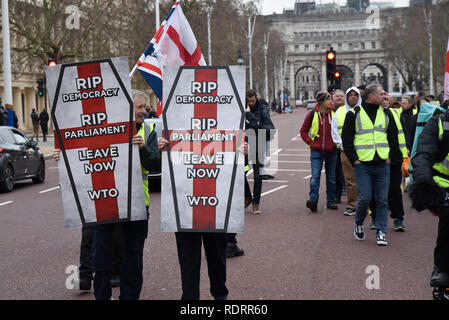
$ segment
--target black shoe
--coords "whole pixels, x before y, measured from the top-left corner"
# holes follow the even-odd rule
[[[269,179],[268,175],[260,175],[260,179],[263,180],[268,180]]]
[[[439,267],[435,266],[432,273],[430,282],[430,286],[433,287],[445,287],[449,286],[449,274],[441,269]]]
[[[312,200],[308,200],[306,204],[306,207],[310,209],[313,212],[317,212],[317,203],[319,202]]]
[[[85,278],[81,278],[79,281],[79,290],[84,291],[90,291],[91,289],[91,280]]]
[[[237,245],[232,245],[234,246],[228,246],[226,249],[226,258],[231,258],[241,256],[245,255],[244,254],[244,250],[240,249]]]
[[[111,286],[114,287],[119,287],[120,285],[120,275],[113,275],[111,278]]]
[[[266,175],[266,176],[268,180],[273,179],[274,179],[274,176],[270,175]]]
[[[328,201],[327,204],[327,209],[334,210],[338,210],[338,207],[335,202]]]

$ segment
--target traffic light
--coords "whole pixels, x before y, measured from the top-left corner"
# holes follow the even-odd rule
[[[48,66],[53,68],[53,66],[54,68],[57,64],[56,60],[52,59],[49,59],[48,62]]]
[[[329,81],[335,80],[335,75],[337,71],[336,66],[336,53],[333,49],[332,46],[326,53],[327,76],[327,77]]]
[[[44,79],[40,78],[42,79],[38,79],[37,84],[38,82],[37,90],[38,88],[38,94],[41,98],[44,94]]]

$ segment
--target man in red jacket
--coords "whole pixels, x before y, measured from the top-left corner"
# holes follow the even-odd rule
[[[311,150],[311,163],[312,177],[310,181],[310,195],[306,205],[312,212],[316,212],[319,196],[320,180],[323,162],[325,162],[327,202],[327,208],[333,210],[337,210],[336,199],[336,178],[335,173],[337,158],[337,148],[332,138],[331,131],[331,124],[334,113],[331,95],[326,91],[320,91],[316,96],[317,104],[313,110],[309,112],[305,119],[300,132],[302,138],[309,146]]]

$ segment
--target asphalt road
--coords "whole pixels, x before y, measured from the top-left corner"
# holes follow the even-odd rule
[[[345,197],[338,211],[325,210],[325,180],[322,176],[321,199],[317,213],[313,214],[304,206],[308,198],[310,169],[309,151],[297,135],[306,113],[304,109],[295,109],[293,114],[274,115],[273,120],[279,131],[279,142],[277,146],[273,142],[272,166],[279,169],[268,172],[275,175],[275,179],[263,183],[261,206],[262,214],[256,216],[247,211],[245,215],[245,232],[238,235],[239,246],[245,250],[245,256],[229,259],[227,266],[227,285],[230,292],[229,299],[272,299],[276,300],[341,299],[431,299],[431,289],[428,284],[433,264],[433,251],[436,238],[437,219],[428,213],[418,213],[410,209],[410,202],[404,194],[406,213],[406,233],[397,233],[392,230],[392,222],[390,218],[387,238],[390,244],[386,247],[378,247],[375,240],[375,232],[368,229],[369,221],[365,223],[366,241],[356,241],[353,234],[353,218],[343,216]],[[65,228],[56,164],[53,160],[47,160],[47,178],[44,184],[35,185],[30,181],[17,183],[14,192],[0,195],[0,299],[94,299],[92,292],[84,293],[66,288],[67,268],[79,264],[79,249],[81,234],[80,229],[70,230]],[[144,281],[141,299],[179,299],[181,295],[181,283],[174,234],[159,232],[160,193],[151,193],[150,233],[146,243],[144,257]],[[201,286],[201,299],[210,299],[206,260],[203,255]],[[113,289],[114,298],[118,298],[119,290]],[[367,289],[367,283],[374,285],[374,289]]]

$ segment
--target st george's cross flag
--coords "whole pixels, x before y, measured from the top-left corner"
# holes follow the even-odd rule
[[[176,1],[166,18],[163,22],[137,63],[137,68],[153,90],[160,101],[162,101],[162,70],[164,66],[205,66],[206,63],[192,30],[181,8],[180,1]],[[162,112],[162,104],[159,102],[157,112],[158,117]]]

